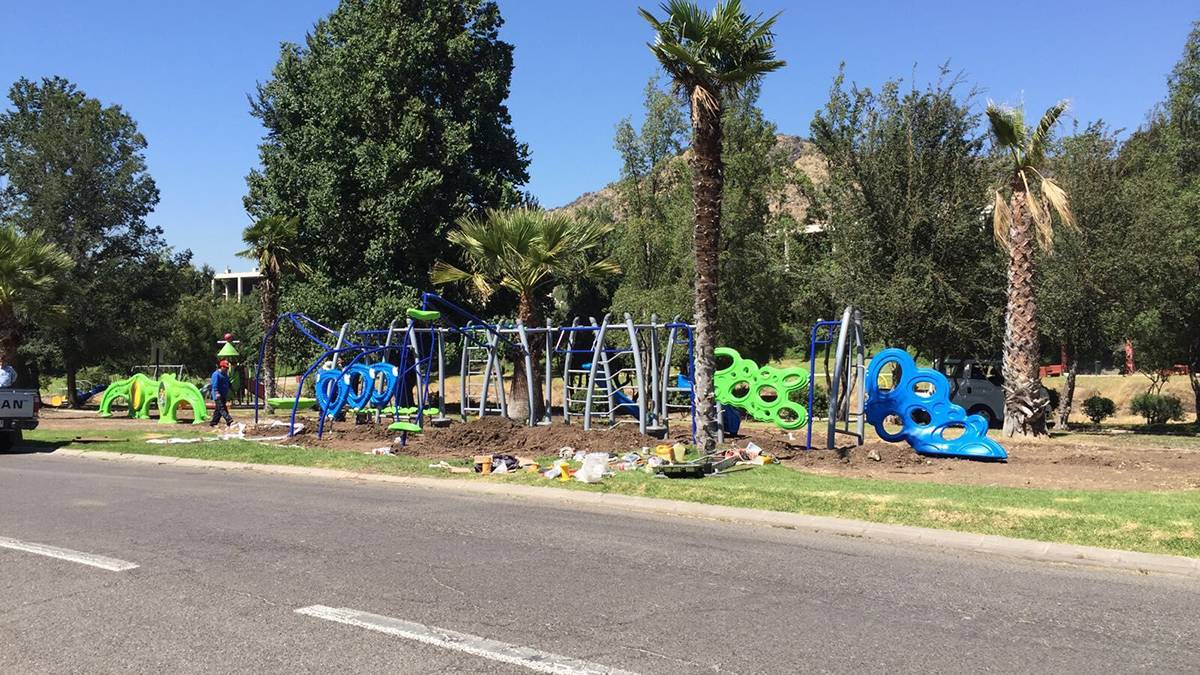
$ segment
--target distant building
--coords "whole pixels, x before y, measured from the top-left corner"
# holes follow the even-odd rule
[[[233,295],[240,302],[244,294],[248,294],[263,277],[257,268],[248,272],[232,272],[228,267],[224,272],[215,274],[211,282],[212,292],[217,292],[218,281],[222,286],[224,298],[228,300]]]

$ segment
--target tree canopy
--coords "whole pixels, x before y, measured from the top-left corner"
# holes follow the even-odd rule
[[[964,90],[960,80],[943,70],[941,79],[921,90],[892,79],[876,90],[847,84],[843,72],[835,78],[827,105],[812,119],[812,139],[827,161],[830,178],[816,193],[830,247],[823,270],[830,293],[839,305],[852,304],[863,309],[871,338],[892,345],[904,345],[932,357],[992,355],[997,349],[1003,302],[1003,264],[991,244],[983,208],[987,182],[982,156],[983,142],[977,114],[970,112],[975,93]]]
[[[297,255],[311,263],[317,274],[294,290],[298,298],[348,292],[355,297],[350,306],[367,306],[378,297],[412,297],[427,285],[432,264],[447,252],[446,234],[458,218],[489,208],[515,204],[527,176],[528,150],[515,139],[505,101],[509,93],[513,47],[497,37],[503,19],[495,2],[483,0],[345,0],[327,17],[317,22],[303,45],[284,44],[270,80],[260,85],[252,101],[252,114],[262,122],[267,134],[260,145],[261,169],[250,172],[245,207],[255,219],[281,213],[296,214],[300,220]],[[332,321],[360,317],[354,314],[325,316]]]
[[[148,352],[149,346],[166,332],[162,321],[179,296],[179,271],[189,263],[190,252],[174,253],[166,246],[161,229],[145,222],[158,200],[158,191],[145,165],[146,142],[133,119],[118,106],[101,104],[61,77],[34,81],[19,79],[9,90],[12,109],[0,114],[0,175],[7,177],[0,194],[0,220],[25,232],[41,232],[75,262],[63,278],[68,291],[59,299],[70,321],[54,326],[42,325],[31,348],[66,369],[70,380],[79,367],[107,362],[129,362]]]

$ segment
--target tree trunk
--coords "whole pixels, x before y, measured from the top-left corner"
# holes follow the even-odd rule
[[[278,314],[278,308],[277,283],[269,269],[260,287],[261,314],[264,336],[268,334]],[[269,335],[264,346],[263,355],[262,378],[265,383],[265,391],[268,398],[277,397],[277,391],[275,373],[275,335]]]
[[[1194,395],[1194,405],[1196,417],[1195,422],[1196,426],[1200,426],[1200,373],[1194,365],[1189,368],[1189,379]]]
[[[1061,398],[1058,414],[1058,426],[1064,430],[1069,428],[1069,417],[1072,411],[1073,405],[1073,401],[1076,385],[1076,379],[1078,363],[1076,355],[1072,354],[1070,359],[1064,388],[1064,392]]]
[[[723,173],[721,111],[716,92],[711,92],[707,99],[692,95],[693,149],[691,160],[693,171],[694,210],[695,302],[694,311],[695,331],[694,340],[695,380],[693,385],[698,427],[697,443],[701,452],[707,454],[715,449],[718,430],[713,382],[718,321],[718,308],[720,229],[723,191]]]
[[[80,405],[75,394],[77,390],[77,367],[69,361],[66,366],[66,383],[67,395],[66,397],[69,407],[73,409],[78,409]]]
[[[1200,428],[1200,335],[1193,339],[1190,351],[1188,367],[1189,381],[1193,391],[1194,397],[1194,405],[1196,417],[1195,425]]]
[[[1026,206],[1027,196],[1022,179],[1018,176],[1013,180],[1011,204],[1012,218],[1008,239],[1009,253],[1008,288],[1003,367],[1005,395],[1005,407],[1003,433],[1007,436],[1047,436],[1046,416],[1049,402],[1040,383],[1038,370],[1039,348],[1034,281],[1035,272],[1034,239],[1032,214]]]
[[[514,372],[510,386],[510,391],[507,403],[508,415],[510,419],[526,422],[530,419],[528,393],[530,388],[526,376],[524,359],[518,354],[514,361]],[[529,342],[529,355],[531,360],[533,400],[533,419],[535,423],[542,418],[544,411],[544,394],[540,362],[544,351],[544,340],[530,337]],[[542,324],[541,315],[536,299],[529,293],[522,293],[519,298],[518,317],[526,328],[537,328]]]

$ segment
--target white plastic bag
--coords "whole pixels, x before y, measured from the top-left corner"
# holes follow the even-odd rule
[[[581,467],[574,476],[575,480],[586,483],[599,483],[607,467],[608,459],[608,453],[588,453],[583,459],[583,463]]]

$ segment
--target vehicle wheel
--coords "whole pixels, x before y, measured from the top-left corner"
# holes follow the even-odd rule
[[[997,428],[998,424],[998,421],[990,408],[986,406],[975,406],[968,411],[968,415],[978,415],[984,418],[987,422],[988,428]]]
[[[0,452],[5,452],[10,450],[20,443],[22,439],[21,432],[19,431],[3,430],[5,431],[0,431]]]

